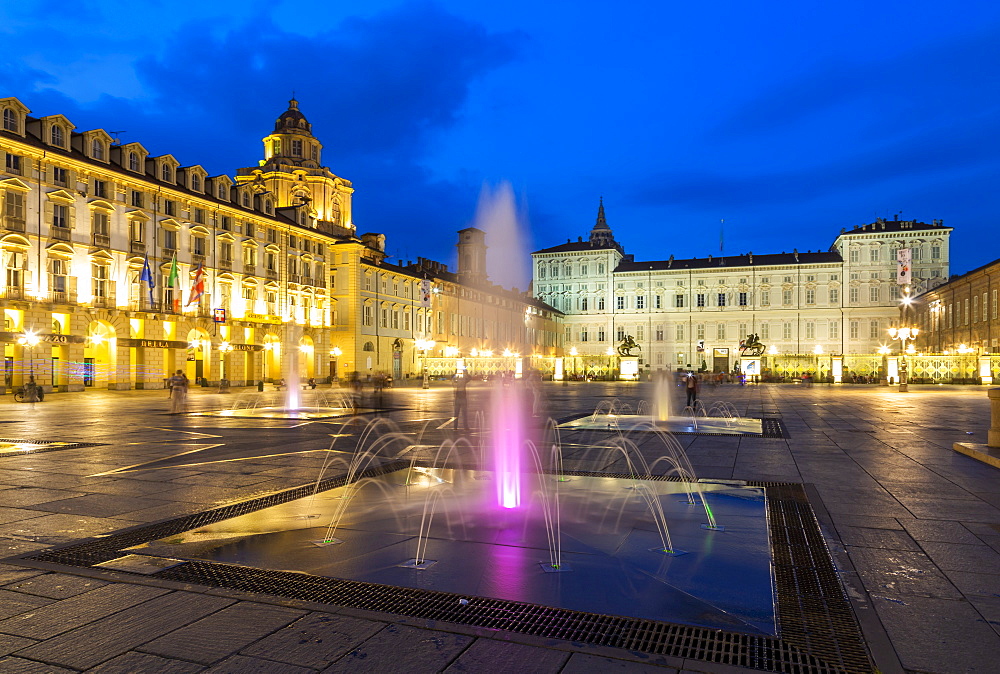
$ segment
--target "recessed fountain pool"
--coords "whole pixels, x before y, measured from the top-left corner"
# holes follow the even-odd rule
[[[204,560],[267,569],[282,569],[328,577],[530,603],[600,614],[627,616],[772,636],[777,632],[764,490],[735,484],[701,483],[706,503],[724,530],[706,530],[706,509],[689,499],[689,486],[679,481],[545,475],[525,476],[524,509],[497,508],[493,472],[415,467],[373,478],[138,546],[132,553],[188,560]],[[554,569],[545,511],[531,502],[541,498],[540,481],[558,484],[560,511],[560,568]],[[662,538],[642,490],[648,490],[662,507],[675,554],[664,554]],[[343,510],[334,536],[329,536],[329,524]]]

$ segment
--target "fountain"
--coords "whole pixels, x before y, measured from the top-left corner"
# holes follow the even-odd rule
[[[500,600],[600,614],[673,622],[758,635],[775,635],[777,628],[766,500],[762,489],[734,483],[700,482],[679,443],[667,431],[675,424],[692,426],[694,417],[675,418],[664,409],[671,389],[665,384],[651,412],[612,400],[578,423],[538,422],[528,407],[523,381],[497,382],[488,414],[481,415],[478,434],[424,445],[424,431],[406,434],[385,419],[374,420],[358,435],[349,461],[334,437],[317,480],[304,488],[308,495],[136,546],[130,553],[266,569],[280,569],[323,577],[434,592],[435,600],[463,606]],[[512,191],[506,186],[482,200],[479,213],[487,231],[508,232],[517,225]],[[564,441],[561,435],[583,436],[588,429],[617,430],[629,424],[652,432],[641,444],[616,432],[591,445]],[[326,472],[343,469],[343,485],[320,491]],[[299,412],[289,399],[280,414]],[[724,427],[732,418],[715,420]],[[699,416],[698,427],[710,421]]]

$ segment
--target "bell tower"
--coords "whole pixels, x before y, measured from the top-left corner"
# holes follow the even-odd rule
[[[471,227],[459,231],[458,254],[458,274],[460,282],[474,285],[483,284],[487,281],[485,232],[477,228]]]

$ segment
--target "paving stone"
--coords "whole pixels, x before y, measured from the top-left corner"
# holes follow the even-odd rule
[[[627,674],[657,673],[662,674],[678,673],[677,669],[631,661],[580,653],[573,653],[560,674],[597,674],[621,672]]]
[[[201,671],[210,674],[313,674],[316,670],[308,668],[261,658],[254,658],[240,655],[236,655],[223,661],[212,667]]]
[[[315,613],[306,616],[282,629],[242,649],[239,654],[265,658],[282,662],[320,669],[330,664],[384,628],[384,623],[325,613]]]
[[[370,672],[379,674],[389,671],[403,663],[411,671],[439,671],[455,658],[474,640],[469,636],[402,625],[390,624],[374,636],[322,671],[326,673],[343,672]]]
[[[970,604],[965,602],[913,596],[896,597],[874,598],[872,602],[890,637],[903,666],[907,669],[923,672],[939,672],[947,674],[997,672],[997,653],[1000,649],[1000,637]]]
[[[181,660],[165,658],[145,653],[135,652],[129,652],[112,659],[98,666],[88,670],[88,674],[127,674],[144,673],[167,674],[191,674],[204,671],[204,666]]]
[[[38,639],[47,639],[164,594],[168,591],[160,588],[123,584],[114,584],[103,586],[81,594],[25,612],[0,621],[0,632]]]
[[[48,541],[48,545],[73,541],[78,539],[119,530],[135,524],[136,523],[119,519],[105,519],[80,515],[58,514],[52,514],[21,521],[0,526],[0,536],[17,537],[31,537],[37,540]],[[42,546],[48,547],[43,541]]]
[[[305,615],[304,611],[247,602],[243,602],[224,609],[142,646],[140,650],[168,657],[179,657],[206,665],[211,664]]]
[[[959,571],[978,572],[986,570],[993,570],[1000,571],[1000,553],[985,545],[969,545],[935,542],[925,542],[921,545],[933,562],[941,569],[947,571]]]
[[[40,662],[33,661],[16,657],[5,657],[0,659],[0,672],[7,674],[59,674],[63,673],[72,674],[74,670],[67,669]]]
[[[55,601],[55,600],[44,597],[5,590],[0,590],[0,621],[7,618],[23,613],[27,612]]]
[[[5,589],[57,599],[63,599],[99,588],[109,584],[105,581],[60,573],[46,573],[7,585]]]
[[[917,541],[930,541],[967,544],[978,544],[982,542],[970,530],[958,522],[916,519],[900,521],[902,525],[913,539]]]
[[[0,524],[5,524],[42,516],[49,513],[41,511],[20,508],[0,507]],[[1,501],[3,496],[0,496]]]
[[[837,531],[844,545],[871,548],[920,551],[920,547],[907,533],[889,529],[878,529],[855,527],[838,527]]]
[[[180,592],[174,592],[156,598],[75,629],[20,651],[19,655],[73,668],[86,669],[136,648],[136,647],[229,605],[233,601],[217,597]]]
[[[29,487],[25,487],[4,491],[3,500],[4,505],[10,507],[22,507],[31,506],[56,500],[84,496],[85,492],[48,489],[44,489]]]
[[[923,553],[893,550],[879,550],[866,548],[850,547],[848,551],[853,563],[869,592],[876,594],[911,594],[932,597],[957,599],[961,597],[960,593]]]
[[[6,585],[12,583],[21,581],[34,576],[41,575],[48,572],[41,570],[21,567],[17,566],[0,564],[0,586]]]
[[[483,672],[488,671],[492,674],[521,674],[528,665],[534,674],[543,674],[547,672],[559,672],[568,659],[570,654],[566,652],[521,644],[483,638],[475,640],[444,672]]]
[[[171,502],[161,499],[133,497],[103,494],[89,494],[83,496],[34,505],[35,509],[44,510],[50,512],[106,518],[116,517],[128,512],[145,508],[166,505]]]
[[[6,656],[13,653],[37,642],[32,639],[16,636],[4,634],[0,634],[0,656]],[[1,669],[0,671],[5,671]]]

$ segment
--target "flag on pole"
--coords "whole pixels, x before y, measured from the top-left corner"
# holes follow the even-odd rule
[[[180,288],[179,275],[176,256],[176,251],[173,256],[167,281],[167,286],[172,288],[172,295],[173,311],[178,312],[180,305]]]
[[[204,275],[203,264],[200,262],[196,270],[187,305],[190,305],[197,302],[204,293]]]
[[[148,286],[149,292],[150,304],[152,305],[154,301],[153,291],[155,287],[155,281],[152,274],[147,255],[144,258],[144,266],[140,278],[140,282],[146,282]]]

